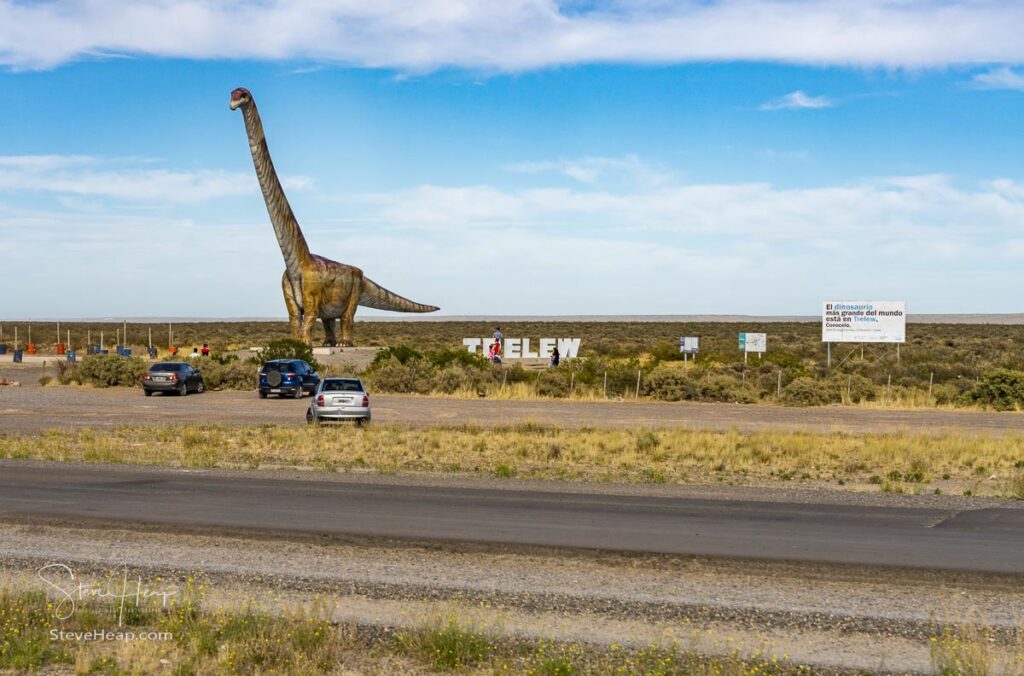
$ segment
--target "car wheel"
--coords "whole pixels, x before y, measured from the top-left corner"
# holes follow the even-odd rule
[[[315,425],[319,425],[320,422],[318,417],[313,413],[312,408],[307,409],[306,415],[306,419],[307,423]]]
[[[204,382],[200,381],[197,386],[196,392],[199,393],[203,393],[205,389]]]
[[[146,397],[152,396],[153,391],[146,389],[144,389],[144,393]]]
[[[182,396],[186,396],[188,395],[188,391],[187,384],[186,382],[182,382],[182,383],[179,390],[179,395]]]
[[[261,399],[266,399],[268,395],[266,392],[260,391],[259,390],[258,394]]]
[[[299,385],[296,389],[294,396],[295,399],[300,399],[303,397],[304,393],[304,389],[302,385]]]

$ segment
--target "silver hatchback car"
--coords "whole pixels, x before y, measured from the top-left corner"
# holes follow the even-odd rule
[[[324,421],[353,420],[358,425],[371,420],[371,410],[369,396],[362,381],[357,378],[347,378],[329,377],[322,380],[314,393],[312,401],[306,413],[307,422],[314,424]]]

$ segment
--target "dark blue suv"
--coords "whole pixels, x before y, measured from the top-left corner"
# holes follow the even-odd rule
[[[282,397],[289,396],[296,398],[301,398],[307,393],[312,394],[317,388],[321,378],[308,363],[302,360],[279,359],[265,362],[261,368],[259,382],[259,398],[265,398],[270,394],[276,394]]]

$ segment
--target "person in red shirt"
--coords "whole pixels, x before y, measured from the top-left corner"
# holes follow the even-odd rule
[[[204,356],[209,356],[210,353],[210,349],[207,344],[203,343],[201,350],[201,355]]]

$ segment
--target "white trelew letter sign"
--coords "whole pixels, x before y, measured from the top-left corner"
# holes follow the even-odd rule
[[[529,338],[518,338],[506,337],[502,343],[502,357],[506,359],[550,359],[553,350],[557,347],[561,359],[570,359],[578,357],[582,338],[542,338],[535,342]],[[494,341],[490,338],[462,338],[462,344],[470,354],[486,354]]]

